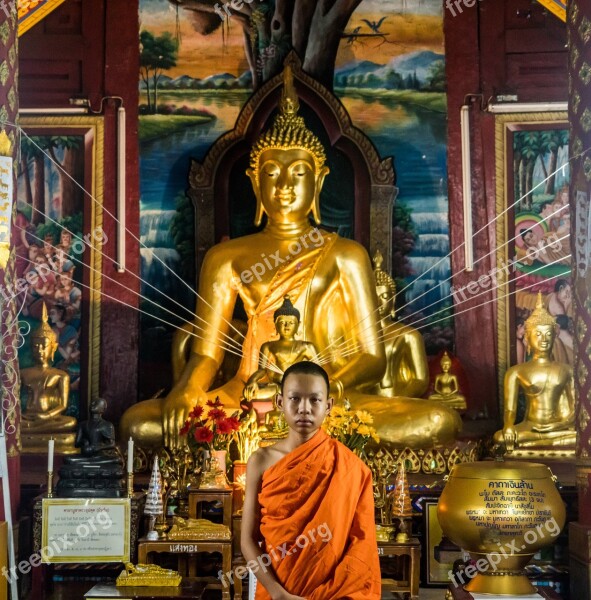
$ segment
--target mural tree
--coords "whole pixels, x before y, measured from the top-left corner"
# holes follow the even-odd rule
[[[159,36],[156,36],[147,30],[143,30],[140,35],[141,52],[140,57],[140,72],[146,87],[148,106],[148,112],[155,114],[157,112],[158,90],[158,84],[163,71],[170,69],[176,65],[178,53],[178,43],[168,31]]]
[[[60,197],[51,198],[52,202],[60,204],[62,218],[73,215],[80,212],[83,199],[83,192],[76,182],[84,181],[84,154],[80,137],[74,136],[52,136],[44,139],[46,147],[44,148],[51,157],[55,164],[59,166],[60,193]]]
[[[243,28],[245,53],[253,78],[253,86],[256,90],[263,82],[280,72],[285,57],[293,47],[302,61],[303,69],[327,88],[332,90],[336,56],[345,27],[361,0],[263,0],[259,2],[245,3],[238,10],[228,3],[229,17],[220,6],[220,2],[215,0],[169,0],[170,3],[187,11],[194,29],[200,34],[206,36],[234,21]]]

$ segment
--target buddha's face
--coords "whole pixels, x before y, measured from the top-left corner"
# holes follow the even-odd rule
[[[451,360],[448,358],[443,358],[440,363],[441,366],[444,373],[448,373],[451,367]]]
[[[534,353],[542,353],[544,354],[550,352],[555,338],[555,325],[543,325],[541,324],[534,327],[527,335],[528,345]]]
[[[382,285],[378,285],[376,288],[379,303],[378,310],[380,318],[383,318],[389,315],[393,314],[394,299],[392,291],[388,286]]]
[[[47,337],[36,337],[32,339],[32,355],[35,360],[43,362],[47,362],[51,360],[57,348],[57,345],[54,341]]]
[[[297,317],[293,316],[282,315],[276,318],[275,325],[276,329],[281,338],[290,338],[294,337],[297,332],[299,324]]]
[[[271,220],[289,223],[301,222],[307,218],[321,189],[323,181],[328,169],[324,168],[318,175],[316,172],[314,159],[312,154],[305,150],[299,149],[270,149],[263,151],[260,157],[258,173],[248,170],[257,199],[262,205],[263,209]]]

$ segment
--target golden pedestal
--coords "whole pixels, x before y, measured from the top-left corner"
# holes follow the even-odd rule
[[[51,434],[45,433],[34,433],[21,430],[22,454],[32,454],[47,453],[49,437],[53,437],[55,444],[55,454],[79,454],[79,449],[75,447],[76,431],[63,433],[55,433]]]

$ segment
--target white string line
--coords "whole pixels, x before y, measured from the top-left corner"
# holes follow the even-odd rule
[[[453,297],[453,292],[446,296],[435,301],[421,309],[417,310],[409,315],[405,315],[399,322],[405,324],[412,317],[423,312],[429,308],[437,304]],[[341,339],[343,340],[338,346],[334,346],[336,351],[343,346],[349,345],[350,341],[344,339],[344,335],[342,335],[333,341],[323,352],[328,350]],[[511,239],[501,244],[484,256],[477,260],[474,264],[499,250],[504,246],[515,240],[519,236],[516,236]],[[553,241],[542,247],[537,247],[538,252],[551,247],[558,241],[570,238],[570,233]],[[427,290],[421,295],[407,303],[396,311],[398,313],[412,303],[431,291]],[[381,310],[379,306],[367,315],[356,324],[359,325],[365,320]],[[550,215],[538,222],[542,222],[565,209],[569,205],[565,205]],[[362,334],[374,326],[371,324],[362,329],[358,334]],[[395,293],[390,297],[386,301],[395,301],[397,293]],[[441,282],[441,284],[446,282],[453,278],[453,275]]]
[[[155,315],[153,315],[145,311],[138,307],[136,307],[110,295],[103,291],[99,291],[100,295],[139,312],[164,323],[175,329],[179,327]],[[92,291],[98,291],[91,287],[81,282],[76,282],[80,285]],[[206,339],[192,332],[187,331],[188,334],[200,339]],[[225,350],[242,358],[242,355],[228,348]],[[34,265],[37,264],[27,258],[26,261]]]
[[[105,206],[100,204],[93,195],[89,192],[66,171],[60,164],[53,161],[52,157],[25,132],[23,128],[16,124],[8,121],[0,121],[0,123],[14,127],[23,135],[61,171],[77,186],[97,204],[101,207],[104,212],[113,218],[115,222],[119,223],[119,220]],[[178,280],[228,324],[239,336],[245,336],[228,320],[224,316],[220,314],[202,297],[174,271],[154,253],[152,249],[147,247],[132,231],[125,227],[125,231],[145,249],[149,251],[155,259],[163,265],[165,269],[171,272]]]
[[[183,322],[201,331],[206,332],[203,328],[189,321],[183,319],[170,310],[147,297],[126,286],[122,283],[107,275],[78,258],[66,253],[62,251],[63,255],[68,257],[72,261],[76,260],[81,264],[139,297],[140,299],[145,300],[155,305],[155,306],[177,318]],[[224,343],[236,350],[242,350],[238,342],[230,338],[235,346],[233,346],[224,340],[217,340],[221,343]],[[27,231],[27,234],[36,239],[45,243],[41,238]],[[27,258],[23,257],[37,268],[38,264]],[[49,243],[50,247],[59,252],[61,250]],[[27,230],[17,225],[15,227],[25,232]],[[198,336],[201,339],[208,341],[209,338]],[[52,272],[58,275],[61,274],[56,272],[52,268]],[[175,329],[182,329],[176,325]],[[39,273],[40,279],[44,278]]]
[[[458,312],[454,312],[454,317],[474,309],[481,307],[512,295],[540,284],[540,282],[535,282],[532,284],[518,289],[502,296],[498,296],[485,302]],[[521,278],[534,273],[538,270],[543,268],[560,262],[566,258],[571,258],[570,254],[562,258],[542,266],[513,280],[516,281]],[[457,304],[459,305],[473,300],[496,289],[497,288],[490,288],[463,301]],[[449,315],[437,320],[415,328],[418,331],[434,325],[440,322],[447,320]],[[447,310],[446,308],[430,315],[418,320],[407,326],[410,327],[422,321]],[[380,341],[387,337],[385,333],[387,329],[400,323],[393,323],[385,328],[382,333],[377,339]],[[339,358],[343,358],[357,352],[360,348],[356,347],[353,351],[348,351],[340,355]],[[405,335],[402,333],[392,338],[394,340]],[[323,364],[329,361],[325,360],[318,364]],[[356,341],[355,344],[360,345]]]
[[[475,265],[489,256],[497,252],[502,248],[520,237],[519,233],[512,238],[504,242],[472,263]],[[415,302],[430,292],[432,289],[428,289],[420,295],[407,302],[396,311],[399,313],[411,304]],[[563,206],[546,217],[545,217],[536,223],[544,222],[570,206],[568,204]],[[443,281],[439,281],[438,286],[453,279],[455,275],[451,275]],[[451,296],[451,293],[450,295],[435,302],[436,303],[443,301]],[[423,311],[433,305],[432,304],[422,309]],[[560,239],[570,238],[570,234]],[[408,316],[404,316],[405,319],[410,318],[412,314]],[[555,242],[560,240],[555,240]]]
[[[197,319],[207,324],[209,324],[206,320],[194,313],[188,308],[163,292],[156,287],[133,272],[129,269],[130,274],[142,283],[150,287],[173,303],[182,308],[190,314],[192,318]],[[60,228],[65,230],[74,238],[84,243],[84,240],[72,232],[60,223],[42,211],[31,205],[31,208],[42,215]],[[92,248],[103,257],[112,261],[113,259],[93,244]],[[182,318],[174,313],[170,313],[182,321],[190,324],[197,328],[201,328],[199,326]],[[128,288],[118,281],[102,273],[106,278],[123,287],[129,290]],[[239,344],[232,337],[224,333],[222,335],[232,342],[239,346]],[[41,242],[45,244],[45,241],[29,232],[27,233]],[[148,298],[140,295],[140,298],[153,302]],[[162,306],[155,304],[165,310]],[[89,264],[85,266],[91,268]]]
[[[416,311],[410,315],[404,317],[404,320],[397,321],[387,326],[388,327],[393,327],[398,323],[413,326],[417,322],[421,320],[408,323],[408,320],[413,316],[422,314],[426,310],[431,307],[443,301],[453,297],[455,295],[451,293],[445,297],[435,301],[419,310]],[[570,233],[560,238],[554,240],[546,245],[541,247],[537,247],[537,251],[540,252],[547,248],[551,248],[557,241],[559,241],[570,238]],[[447,310],[453,308],[454,307],[445,307],[438,311],[424,318],[428,318]],[[340,349],[342,346],[346,346],[350,342],[346,340],[336,347],[335,346],[335,351]],[[519,264],[521,264],[520,261],[511,261],[508,266],[513,266]],[[372,327],[372,325],[367,326],[358,333],[363,333]],[[458,302],[453,306],[458,306],[462,304],[466,300],[462,301]],[[566,256],[554,262],[560,262],[564,260],[568,257]],[[539,268],[544,268],[548,264],[544,264]],[[532,273],[536,272],[538,268],[530,272]],[[471,296],[471,298],[477,297],[480,293],[475,296]],[[515,278],[516,282],[521,276]],[[392,300],[392,298],[389,298],[388,301]],[[571,253],[567,256],[570,257]],[[379,308],[375,310],[379,310]]]
[[[536,189],[566,167],[570,162],[583,156],[591,150],[591,146],[582,151],[578,154],[569,158],[566,164],[558,168],[538,183],[528,192],[523,196],[507,207],[472,235],[472,240],[480,233],[485,230],[490,226],[498,219],[519,203],[529,195],[533,193]],[[447,259],[451,257],[454,253],[465,245],[466,241],[464,241],[433,265],[429,269],[407,284],[399,293],[402,293],[417,281],[423,277],[433,269]]]

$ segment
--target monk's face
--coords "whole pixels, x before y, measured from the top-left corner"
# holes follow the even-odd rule
[[[284,411],[285,419],[290,429],[302,434],[311,434],[321,427],[325,417],[332,407],[333,399],[329,397],[326,383],[321,376],[301,373],[292,373],[284,380],[282,394],[277,394],[277,406]]]

